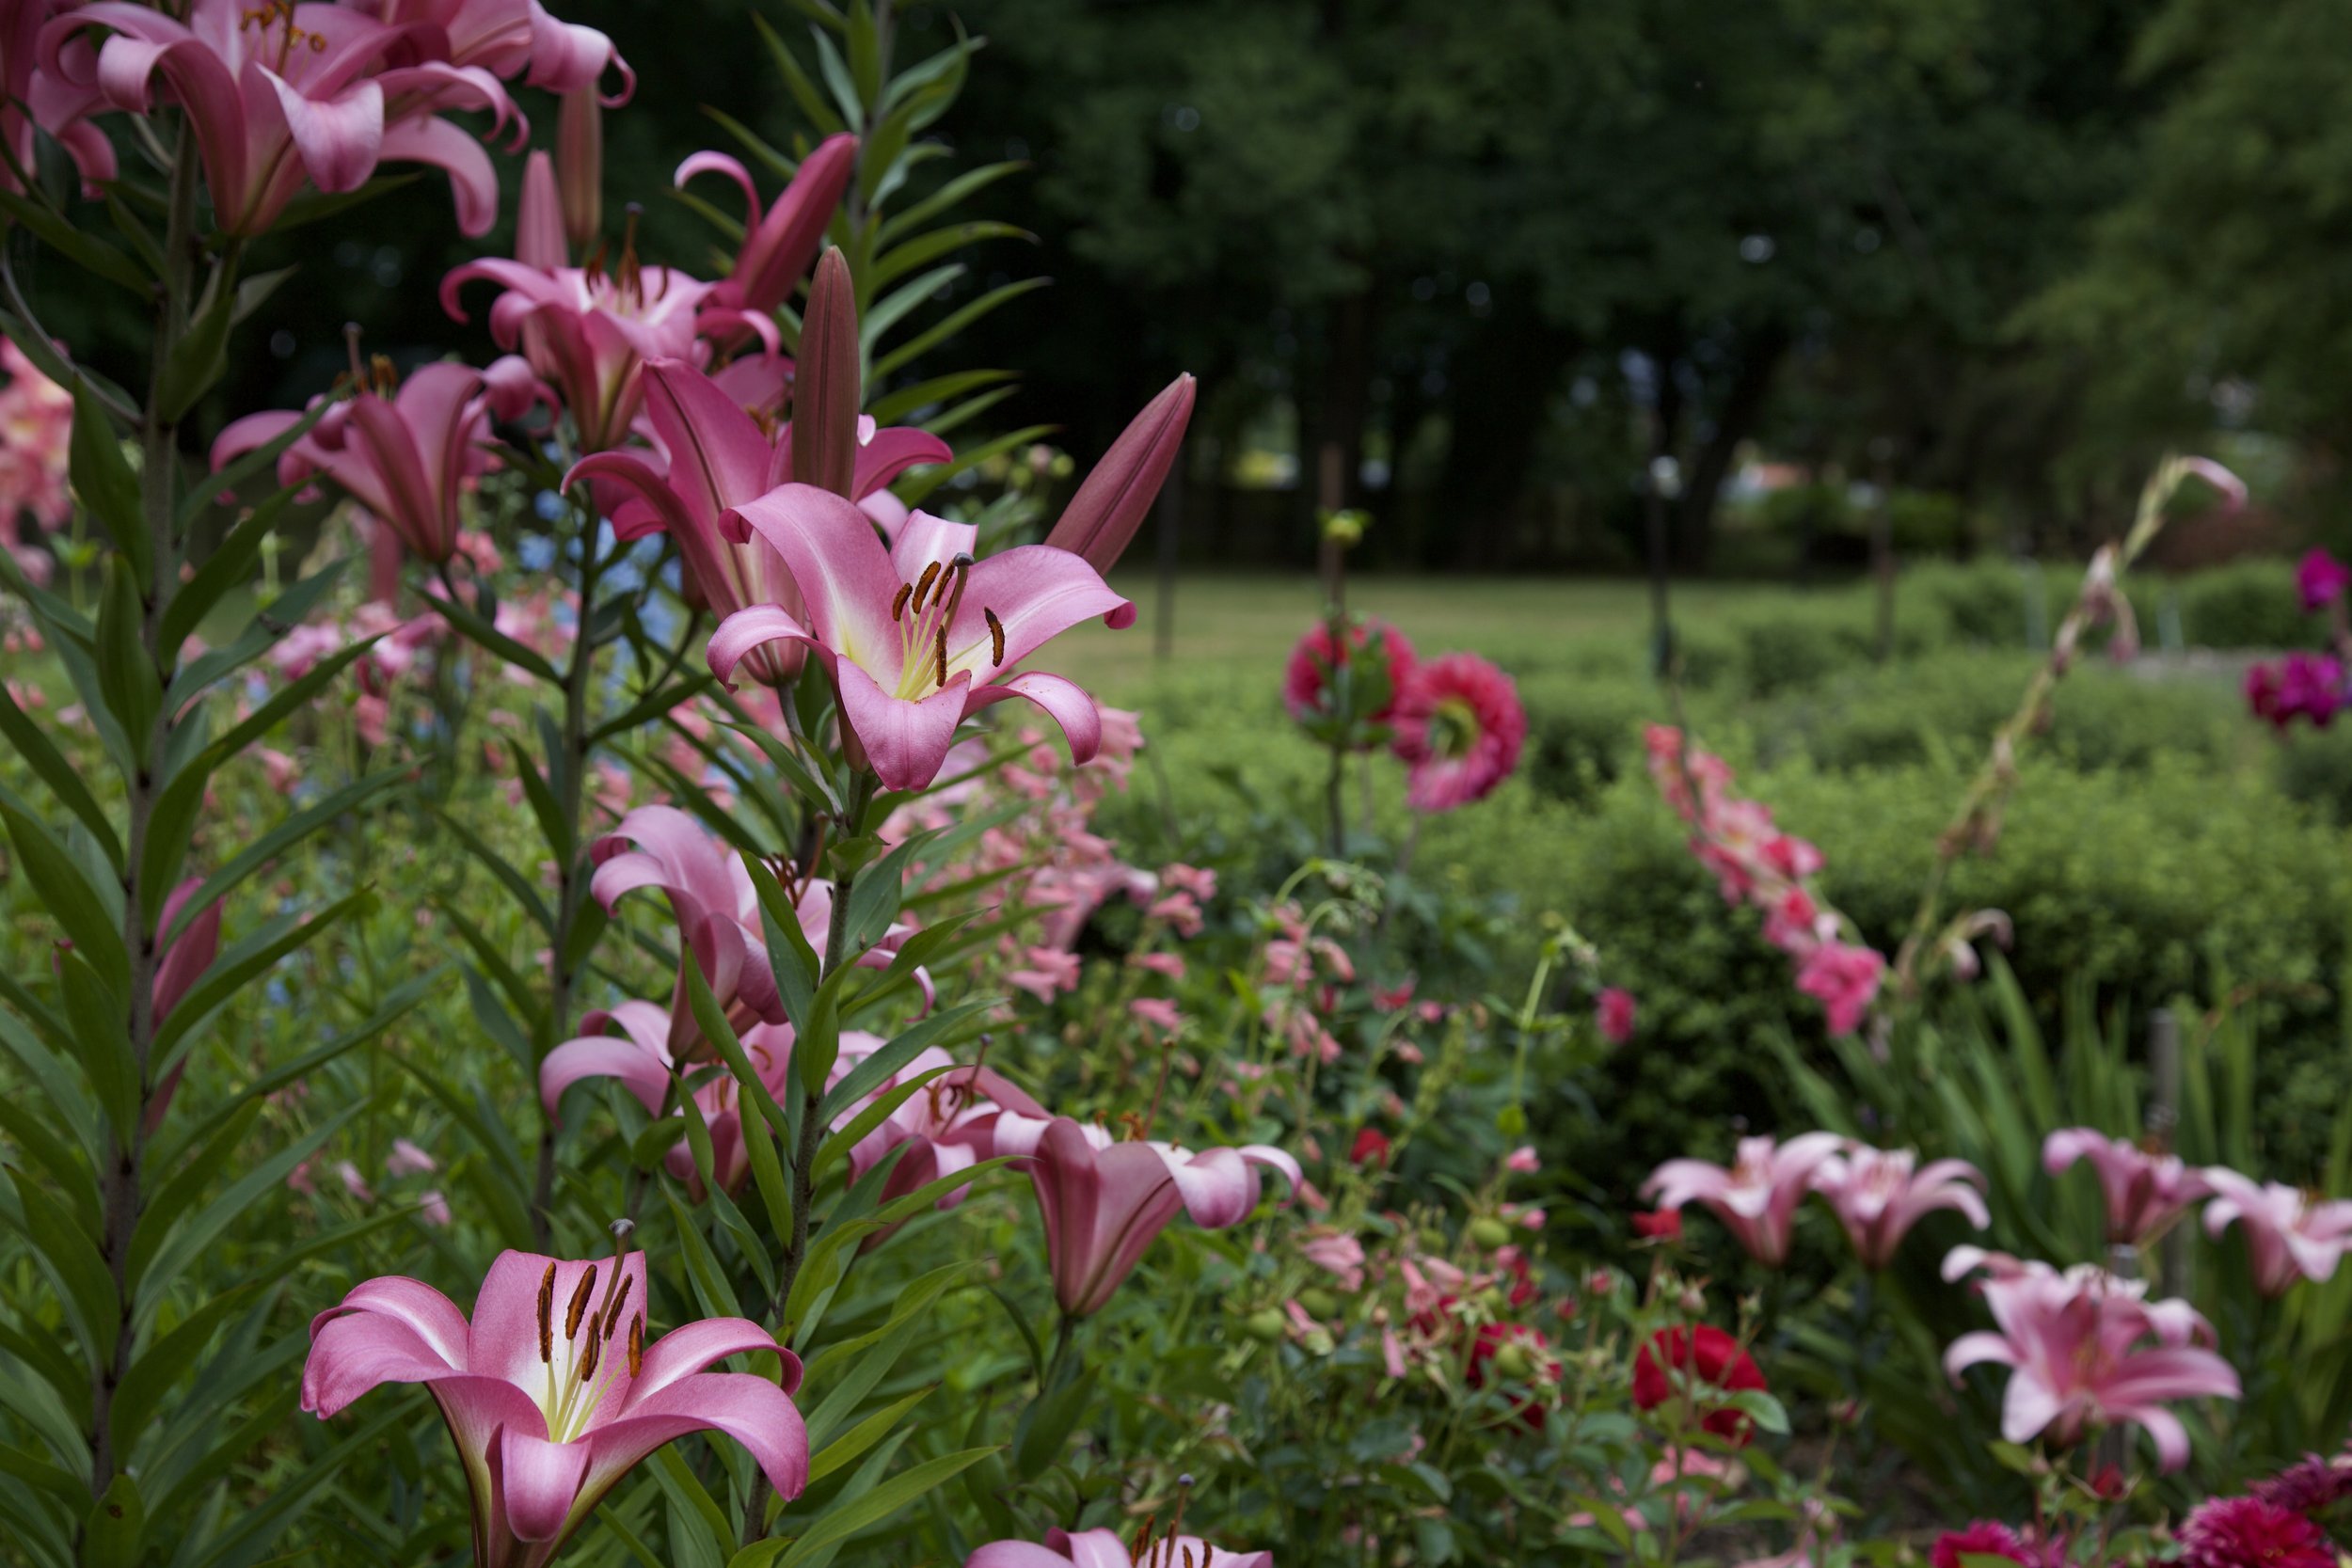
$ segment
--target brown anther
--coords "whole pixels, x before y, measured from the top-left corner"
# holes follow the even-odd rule
[[[644,1319],[641,1313],[632,1317],[627,1339],[628,1362],[631,1377],[635,1378],[641,1374],[642,1368],[644,1338]]]
[[[944,623],[936,629],[935,640],[936,685],[943,689],[948,680],[947,627]]]
[[[628,1298],[632,1280],[625,1273],[620,1279],[616,1293],[610,1307],[605,1313],[603,1337],[609,1338],[618,1323],[621,1310]]]
[[[983,617],[992,638],[992,667],[1001,667],[1005,660],[1006,649],[1006,632],[1003,625],[993,610],[983,607]]]
[[[596,1285],[596,1270],[592,1264],[581,1276],[567,1307],[564,1324],[564,1338],[568,1341],[577,1338],[581,1320],[586,1312]]]
[[[580,1383],[587,1384],[592,1382],[601,1356],[601,1340],[593,1332],[587,1339],[575,1375]]]
[[[902,583],[894,597],[891,613],[894,624],[900,620],[914,591],[912,585]]]
[[[940,594],[947,598],[944,624],[951,624],[960,609],[973,562],[971,555],[960,552],[951,562],[949,569],[956,579],[952,595],[947,594],[944,583]]]
[[[553,1344],[552,1326],[552,1307],[558,1265],[552,1259],[548,1265],[537,1293],[537,1315],[539,1355],[544,1364],[551,1364]]]
[[[1117,1119],[1126,1130],[1126,1141],[1142,1142],[1146,1138],[1147,1127],[1145,1119],[1140,1113],[1130,1111],[1120,1114]]]
[[[916,612],[921,612],[926,595],[940,575],[940,564],[935,561],[927,565],[914,586],[912,598],[912,607]]]

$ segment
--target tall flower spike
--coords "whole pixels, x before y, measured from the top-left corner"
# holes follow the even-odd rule
[[[1182,373],[1137,414],[1083,482],[1047,538],[1046,544],[1073,551],[1105,576],[1122,555],[1160,491],[1177,457],[1195,401],[1195,378]]]
[[[859,329],[853,285],[846,260],[838,248],[831,248],[819,259],[811,286],[795,372],[791,450],[795,480],[847,499],[850,496],[857,449],[857,428],[861,393]]]

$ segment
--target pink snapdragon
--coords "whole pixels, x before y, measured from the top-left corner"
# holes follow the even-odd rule
[[[475,1560],[480,1568],[543,1568],[613,1486],[653,1450],[692,1432],[717,1431],[741,1443],[783,1498],[797,1497],[808,1481],[809,1451],[804,1426],[790,1396],[801,1381],[799,1359],[758,1324],[733,1317],[689,1323],[648,1344],[646,1271],[642,1253],[610,1260],[569,1261],[512,1251],[501,1253],[483,1283],[470,1322],[440,1292],[415,1279],[393,1276],[367,1280],[312,1322],[301,1407],[326,1419],[384,1384],[422,1384],[438,1402],[471,1484]],[[781,1362],[781,1384],[755,1373],[705,1371],[723,1357],[756,1353]]]
[[[2213,1195],[2202,1214],[2206,1232],[2217,1239],[2234,1223],[2245,1236],[2249,1264],[2258,1291],[2272,1297],[2283,1295],[2301,1277],[2322,1282],[2331,1277],[2352,1240],[2352,1201],[2317,1199],[2280,1182],[2260,1183],[2227,1167],[2209,1167],[2203,1174]]]
[[[1697,1201],[1722,1220],[1751,1256],[1770,1268],[1786,1262],[1795,1214],[1811,1187],[1818,1168],[1838,1153],[1843,1142],[1836,1133],[1817,1131],[1781,1144],[1766,1135],[1740,1139],[1735,1163],[1728,1168],[1691,1158],[1664,1162],[1643,1185],[1642,1192],[1666,1210],[1677,1210]]]
[[[2214,1191],[2204,1173],[2184,1164],[2176,1155],[2149,1153],[2126,1139],[2110,1138],[2090,1128],[2072,1128],[2051,1132],[2043,1142],[2043,1168],[2054,1178],[2081,1161],[2089,1161],[2096,1173],[2107,1215],[2106,1237],[2111,1244],[2141,1245],[2159,1235],[2192,1205]]]
[[[1816,1169],[1812,1185],[1830,1203],[1864,1267],[1880,1272],[1891,1264],[1904,1236],[1924,1215],[1942,1209],[1959,1212],[1979,1230],[1992,1223],[1981,1194],[1985,1179],[1975,1166],[1957,1159],[1936,1161],[1918,1168],[1913,1150],[1884,1151],[1851,1141]]]

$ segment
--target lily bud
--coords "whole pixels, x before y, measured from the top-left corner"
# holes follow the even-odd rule
[[[558,120],[557,159],[564,227],[572,245],[585,251],[594,245],[602,229],[601,190],[603,159],[602,107],[594,84],[563,95]]]
[[[861,390],[858,323],[852,278],[839,248],[829,248],[818,263],[810,290],[796,368],[791,439],[792,478],[846,499],[852,493]]]
[[[743,308],[758,311],[771,310],[787,299],[816,255],[856,168],[860,142],[853,135],[841,134],[828,138],[810,153],[763,218],[754,212],[752,230],[738,259],[733,279],[741,292]]]
[[[1047,545],[1078,554],[1105,576],[1126,548],[1163,485],[1178,453],[1195,400],[1196,380],[1188,373],[1180,375],[1135,418],[1082,483],[1046,540]]]
[[[551,271],[567,266],[569,256],[554,163],[548,152],[534,150],[528,158],[519,198],[515,259],[526,266]]]

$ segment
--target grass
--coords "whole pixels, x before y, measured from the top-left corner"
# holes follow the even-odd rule
[[[1646,584],[1623,578],[1399,577],[1357,578],[1348,586],[1351,606],[1394,622],[1426,653],[1472,650],[1511,667],[1554,663],[1570,648],[1613,648],[1637,660],[1648,644],[1649,612]],[[1292,644],[1321,610],[1321,591],[1312,576],[1186,572],[1177,580],[1170,655],[1164,662],[1155,655],[1158,595],[1149,573],[1125,572],[1113,584],[1137,604],[1136,626],[1117,633],[1093,623],[1057,640],[1041,661],[1117,701],[1153,684],[1159,673],[1210,666],[1262,671],[1273,681]],[[1678,620],[1699,623],[1730,609],[1787,601],[1804,593],[1778,584],[1677,585],[1672,605]],[[1851,590],[1831,589],[1813,596],[1849,599]]]

